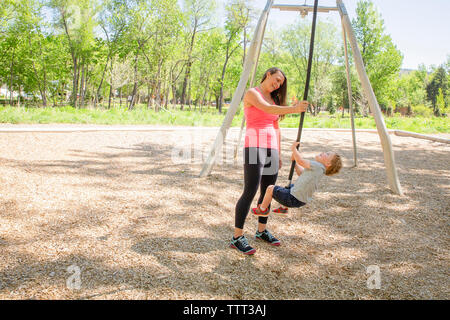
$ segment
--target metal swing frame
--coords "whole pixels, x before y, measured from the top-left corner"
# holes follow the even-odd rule
[[[317,6],[317,12],[325,12],[336,11],[340,13],[345,54],[347,82],[352,131],[354,162],[354,166],[357,166],[356,138],[354,122],[354,114],[353,110],[350,71],[347,48],[347,37],[352,50],[355,65],[361,85],[376,123],[377,130],[382,148],[389,187],[395,194],[404,195],[399,180],[391,141],[378,103],[367,75],[351,22],[344,4],[342,0],[336,0],[336,7],[325,7]],[[215,163],[218,152],[221,150],[229,128],[243,98],[249,78],[251,78],[250,84],[253,85],[255,75],[265,30],[270,10],[274,8],[284,11],[299,11],[304,17],[309,12],[314,11],[314,6],[304,5],[291,5],[273,4],[274,0],[267,0],[266,5],[259,18],[251,44],[245,60],[242,74],[223,122],[220,128],[214,143],[203,166],[199,176],[204,177],[210,174]],[[244,120],[242,122],[241,131],[238,143],[240,142]]]

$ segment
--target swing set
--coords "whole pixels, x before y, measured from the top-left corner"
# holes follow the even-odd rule
[[[306,80],[303,100],[307,100],[308,96],[313,53],[317,13],[335,11],[340,13],[346,65],[346,73],[352,132],[354,163],[355,168],[357,164],[356,140],[350,76],[347,46],[347,37],[353,52],[354,62],[363,91],[368,101],[370,109],[374,117],[383,152],[388,182],[391,189],[395,194],[403,195],[397,172],[391,141],[378,103],[367,75],[351,22],[344,4],[342,0],[336,0],[336,7],[324,7],[318,6],[318,0],[314,0],[314,6],[306,5],[281,5],[273,4],[274,0],[268,0],[260,17],[244,63],[243,71],[222,125],[200,173],[200,178],[210,175],[218,153],[222,147],[232,121],[243,98],[249,78],[251,87],[253,85],[263,39],[270,9],[275,8],[284,11],[299,11],[303,18],[312,11],[313,15]],[[300,119],[296,141],[300,143],[305,113],[301,112]],[[289,185],[291,183],[296,161],[292,161],[289,176]],[[240,141],[245,119],[243,119],[239,136],[238,145]]]

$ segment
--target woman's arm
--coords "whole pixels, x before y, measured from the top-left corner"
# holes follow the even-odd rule
[[[254,106],[259,109],[267,113],[272,114],[285,115],[283,114],[298,113],[305,112],[308,105],[308,101],[301,101],[292,106],[283,106],[273,105],[269,103],[264,99],[261,96],[256,90],[252,88],[247,91],[244,97],[244,104]]]

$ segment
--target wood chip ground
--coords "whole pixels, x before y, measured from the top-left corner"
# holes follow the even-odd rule
[[[353,169],[351,132],[304,131],[301,150],[307,158],[327,149],[343,154],[345,167],[337,177],[325,178],[312,203],[300,209],[291,210],[289,217],[269,217],[268,229],[283,242],[281,247],[272,247],[253,238],[258,220],[249,213],[244,232],[257,251],[253,257],[247,257],[228,247],[234,224],[234,208],[243,188],[242,149],[235,162],[232,155],[238,134],[233,129],[227,138],[224,161],[214,167],[212,175],[203,179],[197,177],[201,167],[201,157],[205,156],[218,131],[193,128],[173,131],[125,132],[18,133],[0,133],[0,299],[449,299],[450,277],[449,233],[450,191],[450,145],[391,135],[401,184],[405,193],[403,197],[395,195],[388,188],[379,138],[374,133],[357,133],[359,165]],[[283,165],[277,183],[286,185],[290,162],[290,145],[296,135],[296,130],[283,130]],[[380,268],[380,289],[370,287],[373,268]],[[73,268],[79,270],[79,288],[72,286],[77,275]]]

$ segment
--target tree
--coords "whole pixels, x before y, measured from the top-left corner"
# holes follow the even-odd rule
[[[50,0],[50,7],[55,9],[57,18],[56,23],[57,28],[61,29],[66,36],[67,44],[72,60],[72,73],[73,71],[72,87],[71,104],[75,107],[77,107],[78,95],[78,88],[80,77],[80,64],[83,64],[83,58],[88,56],[88,51],[93,42],[94,38],[93,34],[94,24],[93,18],[95,9],[95,4],[93,0]]]
[[[330,96],[328,99],[333,102],[339,107],[342,107],[342,111],[344,115],[345,109],[349,109],[348,93],[346,67],[342,63],[341,65],[334,67],[331,76],[332,87]],[[358,81],[357,80],[357,74],[355,68],[350,65],[350,76],[352,88],[352,102],[360,101],[361,97],[361,89]],[[326,109],[335,109],[335,106],[330,106]],[[356,109],[356,106],[354,102],[353,105],[354,109]],[[363,113],[367,111],[364,109]]]
[[[43,51],[45,52],[43,59],[45,63],[48,82],[47,81],[49,95],[53,101],[53,106],[57,106],[61,101],[66,102],[66,93],[68,90],[68,86],[71,80],[71,57],[69,52],[67,51],[65,35],[64,34],[54,35],[51,34],[46,37]]]
[[[310,99],[313,103],[310,111],[315,115],[319,110],[320,105],[324,102],[326,96],[330,95],[332,82],[330,77],[333,65],[337,60],[340,47],[339,35],[336,28],[332,23],[328,22],[318,21],[316,28],[316,34],[314,48],[313,62],[311,72],[311,81],[309,95]],[[289,60],[295,68],[294,78],[292,79],[296,89],[296,95],[301,96],[304,90],[306,78],[307,65],[309,56],[309,50],[311,31],[311,26],[309,21],[304,19],[298,20],[297,22],[289,26],[283,31],[282,36],[284,48],[291,54]]]
[[[176,0],[159,0],[153,2],[152,6],[154,16],[151,23],[152,27],[153,41],[147,43],[142,50],[148,64],[149,71],[153,71],[147,79],[148,83],[148,107],[152,101],[151,96],[155,95],[156,101],[155,111],[158,111],[162,101],[162,91],[164,86],[168,90],[168,85],[164,84],[163,75],[169,67],[167,65],[170,58],[175,55],[176,47],[178,43],[177,40],[181,32],[182,16]]]
[[[41,81],[38,74],[39,65],[39,61],[42,57],[42,49],[40,54],[36,52],[44,37],[41,31],[41,25],[42,19],[39,15],[40,5],[37,1],[33,0],[28,1],[24,0],[18,0],[16,1],[7,1],[6,5],[2,3],[0,12],[3,16],[8,21],[0,25],[5,27],[1,29],[0,38],[1,38],[0,47],[1,56],[0,61],[0,78],[7,82],[10,92],[10,104],[13,104],[14,96],[13,92],[17,89],[18,95],[18,103],[20,103],[20,99],[22,92],[33,94],[38,88],[41,90],[42,99],[46,102],[45,87],[46,80]]]
[[[441,94],[444,101],[444,109],[445,107],[445,100],[448,90],[448,77],[444,65],[440,65],[432,75],[432,79],[426,88],[427,94],[427,99],[432,102],[433,111],[436,116],[439,116],[442,110],[441,110],[439,105],[437,101],[439,94]]]
[[[14,6],[15,0],[4,0],[0,2],[0,35],[5,33],[8,22],[9,21],[11,20],[14,14]]]
[[[393,107],[408,107],[410,113],[413,106],[421,105],[425,104],[426,97],[426,93],[425,86],[426,77],[423,77],[422,71],[418,70],[413,71],[413,72],[399,76],[397,80],[393,82],[393,83],[388,90],[388,95],[391,102],[390,102]]]
[[[219,113],[222,113],[222,108],[224,88],[224,80],[227,67],[228,63],[230,59],[236,51],[240,47],[242,43],[240,39],[241,34],[246,26],[249,22],[249,18],[250,14],[249,9],[246,4],[244,0],[235,0],[226,6],[227,17],[226,19],[225,26],[226,40],[224,44],[225,54],[225,60],[223,65],[222,70],[220,81],[220,92],[218,101],[218,105]]]
[[[49,27],[41,15],[41,11],[44,6],[42,2],[35,0],[21,0],[16,3],[20,3],[20,13],[19,20],[23,27],[23,32],[24,38],[28,52],[26,52],[26,59],[21,60],[21,64],[27,64],[27,70],[32,71],[27,74],[27,85],[25,90],[30,92],[39,91],[42,101],[43,106],[47,107],[48,79],[48,75],[53,68],[52,58],[49,54],[49,47],[51,39],[43,30]]]
[[[278,31],[270,29],[268,25],[264,35],[264,40],[262,44],[262,48],[259,61],[258,62],[258,70],[261,65],[261,69],[264,69],[263,72],[273,66],[280,66],[281,64],[287,62],[283,58],[282,42],[283,43]]]
[[[442,88],[439,88],[439,92],[437,97],[436,100],[436,106],[440,113],[447,114],[447,108],[445,103],[445,99]]]
[[[183,81],[181,97],[181,111],[186,101],[186,91],[190,76],[192,64],[192,54],[197,34],[206,31],[213,11],[216,5],[214,0],[184,0],[185,13],[187,22],[186,26],[187,32],[186,31],[187,41],[187,54],[184,79]]]
[[[358,43],[361,49],[361,53],[366,70],[375,94],[381,106],[388,104],[387,90],[399,73],[403,58],[401,52],[397,49],[389,35],[385,34],[384,21],[371,0],[362,0],[358,2],[356,10],[356,19],[353,19],[352,23]]]
[[[2,32],[0,35],[2,41],[0,43],[0,76],[3,81],[8,83],[8,87],[10,92],[10,104],[13,105],[13,91],[16,84],[16,77],[15,68],[19,51],[22,47],[21,45],[24,41],[21,28],[20,20],[16,9],[17,5],[15,1],[7,1],[0,4],[1,23],[0,26]]]
[[[100,82],[97,89],[95,97],[95,103],[98,102],[100,92],[108,65],[110,63],[109,74],[112,75],[116,72],[113,72],[114,67],[113,65],[114,57],[118,49],[118,45],[126,31],[128,25],[127,4],[127,0],[106,0],[102,5],[99,14],[98,24],[103,31],[106,38],[107,51],[107,55]],[[113,79],[109,79],[110,89],[108,103],[108,108],[110,108],[111,102],[111,98],[113,91]]]
[[[140,64],[140,58],[145,47],[150,40],[154,35],[153,28],[151,24],[153,14],[151,4],[149,1],[132,0],[129,4],[129,12],[130,25],[125,36],[124,52],[133,56],[133,73],[134,77],[133,84],[133,89],[131,95],[131,100],[128,107],[130,110],[133,109],[137,101],[137,97],[140,81],[142,78],[142,68]]]
[[[192,90],[196,92],[196,99],[201,106],[205,105],[208,97],[219,84],[217,79],[214,75],[220,73],[221,54],[221,43],[223,39],[223,35],[220,29],[215,29],[208,32],[200,33],[198,40],[198,44],[193,54],[198,58],[198,63],[195,64],[192,70],[192,77],[191,81],[192,85]]]

